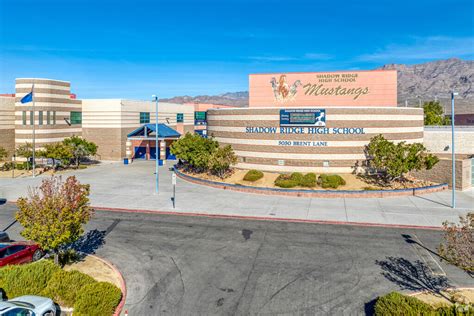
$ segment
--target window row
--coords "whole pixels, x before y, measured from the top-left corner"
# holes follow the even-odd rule
[[[56,125],[56,111],[43,111],[38,111],[38,125]],[[29,116],[29,126],[34,124],[34,111],[22,111],[22,125],[27,125],[27,119]],[[82,124],[82,112],[72,111],[70,113],[70,119],[68,123],[73,124]],[[46,119],[45,116],[45,112],[46,112]]]
[[[146,124],[150,123],[150,112],[140,112],[139,119],[139,123],[142,124]],[[183,123],[184,121],[184,114],[182,113],[177,113],[176,116],[176,122],[179,123]]]

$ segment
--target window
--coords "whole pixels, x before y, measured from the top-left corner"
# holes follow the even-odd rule
[[[150,112],[140,112],[140,114],[139,118],[140,124],[145,124],[150,123]]]
[[[176,119],[177,123],[183,123],[184,121],[184,117],[183,113],[177,113]]]
[[[30,113],[30,125],[34,125],[34,112],[32,111],[28,112]]]
[[[51,124],[51,111],[47,111],[46,120],[46,124],[49,125]]]
[[[26,125],[27,123],[26,124],[27,118],[27,113],[26,111],[22,111],[22,125]]]
[[[1,315],[10,316],[25,316],[34,315],[34,313],[29,310],[25,308],[18,307],[8,311]]]
[[[39,111],[39,125],[43,125],[43,111]]]
[[[53,113],[52,124],[55,125],[56,123],[56,111],[53,111]]]
[[[73,111],[71,112],[70,113],[70,123],[73,124],[82,124],[82,112],[77,112]]]
[[[7,256],[10,255],[12,255],[21,251],[25,250],[26,246],[22,245],[14,245],[16,246],[12,246],[6,249],[7,251]]]

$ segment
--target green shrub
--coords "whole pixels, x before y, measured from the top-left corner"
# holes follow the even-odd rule
[[[315,187],[317,179],[316,174],[313,173],[309,173],[304,175],[300,182],[300,186],[307,187]]]
[[[303,178],[303,174],[299,172],[294,172],[290,175],[290,179],[296,182],[298,186],[300,184]]]
[[[263,178],[264,175],[263,172],[256,170],[249,170],[245,175],[243,178],[243,180],[248,181],[256,181],[262,178]]]
[[[443,316],[465,316],[469,315],[470,316],[474,315],[474,306],[472,305],[466,305],[452,304],[454,305],[447,306],[443,306],[436,309],[436,315]]]
[[[54,273],[60,271],[60,267],[48,260],[42,260],[31,264],[17,265],[10,265],[0,269],[0,288],[3,288],[6,293],[7,297],[11,298],[24,295],[40,295],[43,290],[47,285]]]
[[[15,167],[17,170],[24,170],[25,168],[24,169],[24,164],[21,164],[17,163]]]
[[[397,315],[401,316],[410,315],[433,315],[434,309],[429,305],[416,298],[400,294],[401,293],[393,292],[386,295],[379,297],[375,305],[374,311],[376,316]]]
[[[318,179],[318,184],[323,188],[332,188],[336,189],[341,185],[345,185],[346,183],[345,181],[341,176],[337,175],[333,175],[321,174]]]
[[[77,297],[81,291],[84,286],[97,283],[93,278],[85,274],[75,270],[70,271],[60,270],[54,273],[47,286],[44,290],[42,295],[49,297],[62,306],[66,306],[70,307],[74,306]]]
[[[113,315],[116,307],[119,303],[121,299],[121,290],[112,284],[107,282],[97,282],[97,283],[85,285],[80,292],[74,305],[74,316],[98,316]]]
[[[279,187],[284,188],[292,188],[298,186],[299,183],[290,177],[293,175],[281,174],[280,174],[275,181],[274,184]]]
[[[474,306],[470,305],[462,305],[456,304],[434,308],[428,304],[414,297],[401,294],[396,292],[393,292],[380,297],[377,300],[374,308],[375,316],[390,315],[395,316],[414,315],[444,316],[474,315]]]

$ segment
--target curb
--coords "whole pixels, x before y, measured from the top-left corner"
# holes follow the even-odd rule
[[[115,265],[108,261],[102,258],[92,254],[87,255],[91,256],[100,261],[111,268],[119,277],[120,281],[120,285],[122,294],[122,297],[120,302],[117,306],[113,316],[119,316],[122,311],[125,304],[125,302],[127,294],[126,283],[121,272],[120,271]]]
[[[136,213],[179,216],[202,217],[225,219],[253,220],[256,221],[274,221],[279,222],[302,223],[316,224],[335,225],[357,226],[366,227],[400,228],[407,229],[413,229],[434,230],[438,231],[442,230],[442,226],[426,226],[414,225],[392,224],[384,224],[365,222],[334,221],[328,220],[317,220],[282,218],[275,217],[253,216],[231,215],[213,214],[186,212],[179,212],[137,209],[116,208],[104,207],[98,207],[92,206],[93,209],[99,211],[129,213]]]
[[[178,177],[188,182],[224,190],[229,190],[239,192],[250,193],[264,195],[272,195],[309,198],[379,198],[405,196],[414,196],[418,194],[424,194],[442,191],[449,189],[447,183],[415,188],[384,190],[312,190],[290,189],[268,188],[251,186],[247,186],[202,179],[188,175],[180,171],[174,165],[173,167],[174,171]]]
[[[474,290],[474,287],[451,287],[444,290],[443,290],[444,292],[448,291],[465,290]],[[426,290],[424,291],[419,291],[408,294],[406,295],[410,296],[413,296],[425,293],[430,293],[430,291]]]
[[[160,215],[188,216],[195,217],[202,217],[226,219],[254,220],[257,221],[275,221],[279,222],[302,223],[314,224],[335,225],[357,226],[364,227],[400,228],[405,229],[411,229],[432,230],[441,231],[443,226],[427,226],[415,225],[393,224],[387,224],[364,222],[335,221],[327,220],[318,220],[283,218],[274,217],[254,216],[213,214],[190,212],[181,212],[165,211],[141,209],[134,209],[120,208],[96,206],[91,206],[94,210],[110,212],[133,213],[153,214]],[[6,203],[16,204],[16,201],[10,201]]]

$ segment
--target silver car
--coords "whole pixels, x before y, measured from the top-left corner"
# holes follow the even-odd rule
[[[0,301],[0,316],[56,316],[56,307],[54,303],[51,299],[45,297],[29,295],[19,297],[6,301]]]

